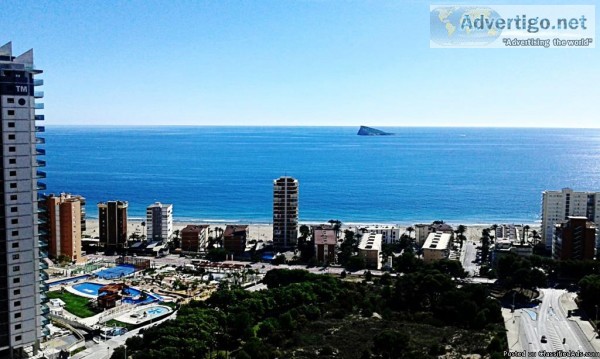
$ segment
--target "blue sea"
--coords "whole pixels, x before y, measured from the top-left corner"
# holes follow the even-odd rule
[[[46,126],[47,193],[69,192],[86,196],[88,217],[97,217],[96,202],[116,199],[129,201],[129,217],[144,217],[146,206],[157,201],[174,204],[174,215],[177,220],[271,223],[273,179],[285,175],[297,177],[300,187],[300,221],[321,222],[337,218],[346,223],[410,223],[443,220],[452,223],[478,224],[501,223],[536,223],[540,218],[542,190],[570,187],[576,190],[600,190],[600,130],[574,129],[472,128],[382,128],[395,136],[368,137],[356,136],[357,127],[85,127]]]

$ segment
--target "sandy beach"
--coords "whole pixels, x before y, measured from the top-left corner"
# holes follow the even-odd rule
[[[271,224],[249,224],[249,238],[266,241],[271,241],[273,236],[273,228]],[[479,240],[483,229],[491,227],[489,225],[468,225],[465,234],[468,240]],[[97,237],[99,234],[99,224],[97,219],[86,219],[86,226],[87,228],[84,234],[93,237]],[[140,235],[145,234],[145,229],[141,224],[143,220],[128,220],[128,235],[135,233]],[[180,221],[174,221],[173,225],[174,231],[183,229],[188,225],[196,225],[199,223]],[[227,223],[209,223],[210,227],[213,229],[217,227],[225,229]],[[342,226],[342,230],[347,229],[355,230],[356,226],[354,225]],[[531,226],[531,230],[539,230],[539,227],[535,226]],[[398,226],[404,231],[409,227],[407,226]],[[319,223],[303,223],[301,224],[314,225]],[[452,226],[456,229],[457,225]]]

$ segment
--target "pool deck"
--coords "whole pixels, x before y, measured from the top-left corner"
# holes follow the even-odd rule
[[[173,312],[171,308],[166,306],[153,304],[137,307],[135,310],[115,318],[116,320],[124,323],[137,325],[141,324],[155,320],[160,317],[167,315]],[[168,311],[157,316],[150,316],[138,318],[131,317],[132,314],[137,313],[144,313],[145,311],[157,307],[164,308]]]

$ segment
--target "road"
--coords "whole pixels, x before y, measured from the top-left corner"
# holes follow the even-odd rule
[[[551,351],[562,350],[566,351],[571,350],[580,350],[584,352],[590,352],[594,350],[588,339],[577,323],[571,320],[567,319],[567,314],[560,302],[561,295],[565,294],[566,290],[546,289],[542,289],[543,297],[542,303],[536,308],[516,310],[521,314],[515,316],[520,322],[518,326],[518,337],[522,348],[530,352],[537,352],[541,350]],[[542,344],[541,340],[542,336],[546,337],[547,342]]]
[[[129,338],[133,336],[138,335],[141,328],[139,328],[126,333],[125,335],[119,336],[92,346],[81,352],[80,352],[73,356],[73,359],[108,359],[116,348],[125,344],[125,341]],[[176,318],[177,312],[174,312],[172,315],[153,324],[143,327],[145,328],[161,323],[167,320],[174,319]]]
[[[476,255],[477,251],[475,242],[471,241],[465,241],[462,248],[461,253],[461,262],[464,270],[468,272],[469,276],[473,276],[478,275],[479,271],[478,270],[478,265],[474,262],[476,259]]]

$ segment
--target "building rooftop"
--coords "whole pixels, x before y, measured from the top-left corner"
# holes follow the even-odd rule
[[[433,232],[435,233],[430,233],[425,242],[422,249],[441,250],[447,250],[450,244],[451,234],[447,233]]]
[[[199,232],[203,229],[205,229],[209,227],[210,226],[205,224],[203,225],[188,225],[184,228],[181,231],[182,234],[192,232],[192,233]]]
[[[359,250],[375,250],[379,251],[381,250],[382,242],[382,234],[366,233],[362,235],[361,240],[359,244]]]
[[[324,225],[322,226],[314,226],[313,231],[314,241],[316,245],[335,245],[337,242],[337,237],[334,231],[331,226]]]
[[[225,237],[236,235],[244,234],[246,233],[248,229],[248,225],[227,225],[223,235]]]

